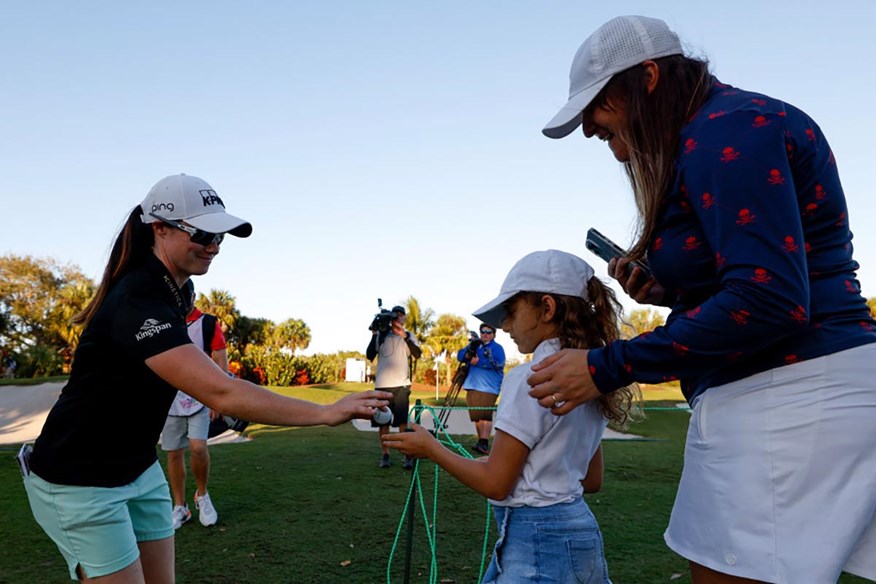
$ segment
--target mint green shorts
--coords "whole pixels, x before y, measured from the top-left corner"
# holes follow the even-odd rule
[[[76,569],[78,565],[86,577],[93,578],[115,573],[134,563],[139,557],[138,542],[159,540],[173,536],[171,501],[167,481],[157,460],[132,483],[115,488],[73,486],[52,484],[31,473],[24,481],[31,508],[37,522],[57,546],[67,562],[72,580],[78,580]]]

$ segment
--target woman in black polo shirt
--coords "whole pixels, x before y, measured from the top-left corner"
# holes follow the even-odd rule
[[[389,393],[370,391],[354,394],[326,406],[282,396],[226,374],[189,340],[185,320],[190,300],[179,290],[189,277],[206,273],[226,233],[245,238],[252,232],[251,224],[226,212],[222,201],[206,181],[188,175],[174,175],[158,181],[141,204],[133,209],[115,243],[95,298],[75,320],[85,328],[75,355],[71,375],[35,443],[25,484],[34,516],[65,557],[73,579],[93,579],[113,583],[169,583],[174,581],[174,543],[167,483],[158,462],[155,447],[174,396],[179,388],[212,408],[245,419],[273,425],[336,425],[354,418],[371,418],[375,408],[385,406]]]

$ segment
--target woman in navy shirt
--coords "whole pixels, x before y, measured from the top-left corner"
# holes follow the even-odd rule
[[[639,235],[627,258],[610,262],[609,271],[635,300],[672,308],[664,327],[590,351],[564,351],[534,366],[531,395],[561,416],[582,403],[636,381],[650,383],[678,380],[693,409],[681,482],[665,539],[671,548],[690,560],[693,582],[835,582],[842,569],[876,579],[876,385],[876,328],[856,278],[847,208],[833,153],[819,127],[802,111],[777,99],[726,85],[710,75],[707,63],[684,56],[678,37],[660,20],[636,16],[611,19],[583,43],[572,64],[570,100],[542,131],[551,138],[565,137],[580,125],[585,136],[603,139],[628,173],[639,212]],[[628,271],[630,260],[647,260],[654,277],[649,279],[638,266]]]

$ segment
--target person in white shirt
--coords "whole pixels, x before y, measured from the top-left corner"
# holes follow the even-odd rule
[[[422,352],[415,336],[404,328],[406,320],[406,312],[404,307],[397,305],[390,311],[392,318],[388,328],[382,327],[376,319],[370,328],[372,332],[372,339],[366,350],[366,357],[370,361],[379,355],[375,376],[375,389],[392,393],[389,407],[392,412],[391,423],[379,424],[372,420],[372,426],[378,427],[378,438],[382,437],[389,432],[390,426],[398,428],[401,433],[407,429],[411,379],[412,359],[418,359]],[[391,464],[388,449],[381,444],[381,458],[379,462],[379,468],[388,468]],[[404,470],[410,470],[414,467],[409,457],[405,457],[403,463]]]
[[[207,489],[210,471],[210,457],[207,443],[210,421],[220,415],[182,391],[178,391],[170,409],[161,436],[162,449],[167,452],[167,472],[173,499],[172,519],[174,529],[178,529],[193,516],[186,503],[185,490],[186,475],[185,456],[186,448],[190,451],[189,462],[197,487],[194,497],[195,507],[199,510],[199,522],[206,527],[217,524],[218,516]],[[191,297],[191,309],[186,318],[187,329],[190,338],[195,345],[206,352],[221,369],[228,372],[227,350],[223,333],[216,318],[203,313],[194,305],[195,291],[190,279],[184,286],[183,292]]]
[[[579,408],[565,416],[557,416],[529,397],[527,378],[532,373],[529,362],[508,372],[504,379],[495,424],[496,435],[489,456],[475,460],[453,453],[422,427],[412,423],[413,432],[383,436],[383,443],[410,456],[431,459],[467,486],[490,499],[500,535],[482,583],[567,581],[572,574],[581,582],[610,584],[599,525],[581,495],[600,490],[603,476],[602,434],[609,420],[624,425],[631,415],[639,388],[631,386]],[[584,260],[564,252],[549,250],[528,254],[513,266],[496,298],[473,314],[488,325],[508,332],[522,354],[533,353],[533,363],[568,346],[578,348],[602,346],[617,337],[620,307],[612,291],[593,275],[593,270]]]

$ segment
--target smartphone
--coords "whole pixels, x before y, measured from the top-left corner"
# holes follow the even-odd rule
[[[16,457],[21,471],[22,477],[27,477],[30,473],[30,458],[32,450],[32,445],[29,443],[24,443],[20,449]]]
[[[585,244],[587,249],[608,263],[615,258],[627,257],[628,252],[619,246],[595,229],[589,228],[587,234]],[[631,262],[627,266],[627,272],[631,271],[633,267],[637,267],[641,269],[646,280],[652,277],[651,272],[645,260],[636,260]]]

